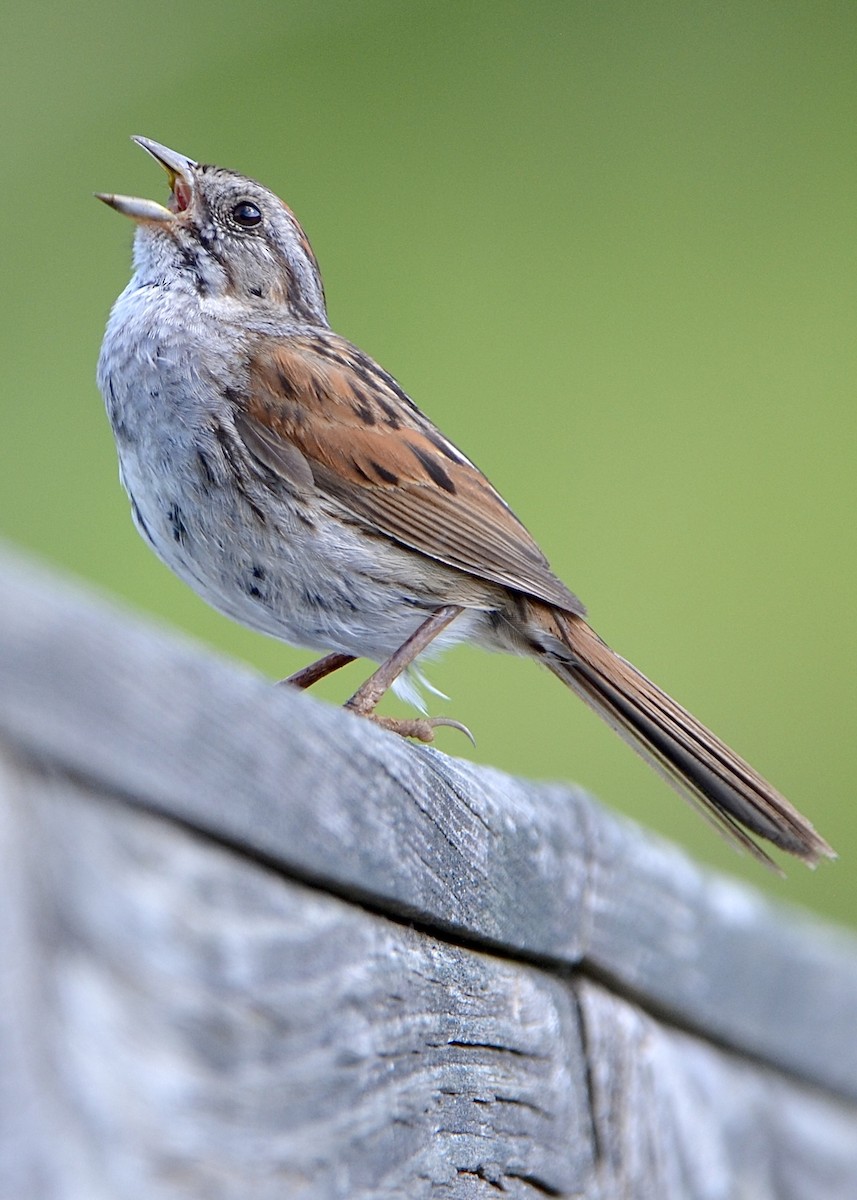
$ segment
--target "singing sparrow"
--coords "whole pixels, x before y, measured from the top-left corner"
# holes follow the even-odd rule
[[[732,840],[769,864],[754,834],[813,865],[834,852],[794,807],[710,731],[603,642],[586,622],[584,605],[552,572],[541,550],[478,468],[433,426],[387,371],[329,327],[319,266],[305,234],[289,208],[268,189],[241,174],[197,162],[140,136],[134,139],[166,170],[172,188],[168,205],[109,193],[98,198],[136,222],[133,277],[112,308],[98,367],[98,379],[116,439],[121,475],[138,529],[160,558],[214,607],[249,627],[327,656],[291,678],[303,687],[359,656],[382,664],[347,704],[356,713],[428,742],[441,718],[377,718],[373,709],[388,686],[408,690],[406,671],[427,647],[463,641],[541,661],[600,715]]]

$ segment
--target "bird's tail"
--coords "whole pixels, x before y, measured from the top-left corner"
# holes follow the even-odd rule
[[[814,867],[822,858],[836,857],[830,846],[783,796],[706,727],[600,639],[583,618],[538,605],[536,613],[542,660],[567,686],[580,696],[679,792],[702,812],[726,837],[777,871],[776,865],[750,835],[757,835]]]

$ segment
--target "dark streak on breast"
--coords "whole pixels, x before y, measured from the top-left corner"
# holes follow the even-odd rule
[[[324,613],[328,611],[330,607],[330,600],[321,593],[304,588],[302,592],[303,603],[311,610]]]
[[[214,486],[216,482],[215,476],[208,458],[204,451],[197,449],[197,459],[201,475],[203,476],[206,486],[210,488]]]
[[[245,482],[245,471],[239,459],[239,453],[226,430],[219,423],[214,426],[214,434],[221,448],[226,463],[230,471],[235,490],[240,494],[256,517],[260,524],[267,525],[267,518],[265,514],[251,496]]]
[[[169,506],[166,514],[170,527],[173,540],[180,545],[185,545],[188,539],[188,531],[183,519],[182,512],[178,505],[174,503]]]
[[[304,602],[310,607],[320,612],[339,611],[343,610],[357,612],[357,606],[351,598],[339,591],[335,596],[328,596],[318,591],[314,591],[305,587],[302,592]]]
[[[266,594],[266,589],[262,586],[265,582],[266,576],[264,569],[257,564],[254,564],[251,569],[250,577],[240,577],[239,581],[242,589],[250,598],[267,602],[268,598]]]
[[[116,440],[124,442],[128,440],[128,427],[118,403],[113,383],[112,376],[108,375],[106,382],[107,398],[107,405],[106,405]]]
[[[189,248],[181,247],[179,251],[182,263],[193,282],[198,295],[202,296],[206,294],[208,290],[202,272],[199,267],[199,255]],[[198,233],[200,244],[205,247],[201,232]]]
[[[136,527],[144,538],[152,548],[157,549],[156,544],[138,506],[136,501],[132,495],[130,498],[132,513]]]

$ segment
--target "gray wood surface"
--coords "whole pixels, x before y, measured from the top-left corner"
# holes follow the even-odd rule
[[[399,741],[335,709],[266,682],[8,555],[0,575],[0,1198],[393,1198],[492,1196],[842,1198],[857,1196],[857,949],[853,938],[702,870],[578,791],[523,782]]]

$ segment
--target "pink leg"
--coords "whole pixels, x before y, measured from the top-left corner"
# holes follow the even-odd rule
[[[303,689],[308,688],[328,675],[351,663],[355,660],[355,656],[337,653],[331,653],[300,670],[283,680],[278,681],[282,684],[288,684]]]
[[[431,642],[463,611],[461,606],[447,605],[435,611],[418,628],[366,681],[344,706],[356,714],[373,721],[384,728],[427,743],[433,741],[435,727],[448,726],[461,730],[473,741],[472,735],[463,725],[448,718],[392,718],[376,716],[374,711],[379,701],[392,684]]]

